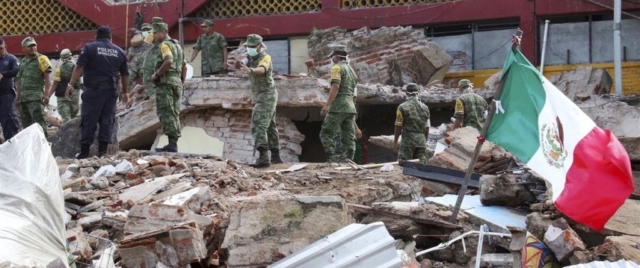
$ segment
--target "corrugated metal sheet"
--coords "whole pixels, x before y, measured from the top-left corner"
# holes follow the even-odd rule
[[[393,237],[391,237],[382,222],[377,222],[366,225],[362,224],[352,224],[340,230],[321,239],[299,251],[276,263],[268,267],[271,268],[292,268],[296,267],[313,268],[340,268],[344,267],[355,268],[398,268],[402,266],[402,261],[395,249]]]
[[[619,261],[612,263],[613,262],[603,261],[591,262],[591,263],[575,265],[566,267],[567,268],[640,268],[640,266],[637,264],[633,262],[624,260],[619,260]]]

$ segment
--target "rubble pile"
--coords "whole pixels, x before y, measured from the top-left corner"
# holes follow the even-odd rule
[[[478,130],[472,127],[464,127],[446,133],[445,141],[449,146],[444,151],[437,154],[428,160],[428,164],[443,167],[466,171],[473,155],[479,134]],[[489,141],[485,141],[482,147],[475,166],[474,167],[475,172],[483,174],[496,174],[497,172],[504,171],[514,163],[514,157],[502,148]]]
[[[509,227],[512,236],[510,248],[513,255],[514,262],[520,262],[525,266],[526,262],[525,255],[521,255],[526,244],[537,243],[536,250],[541,252],[547,251],[551,256],[540,263],[553,263],[565,265],[572,265],[588,263],[595,261],[614,261],[626,260],[638,263],[640,259],[640,251],[637,238],[640,234],[636,227],[640,222],[637,212],[640,207],[640,202],[633,200],[628,200],[608,222],[604,230],[597,232],[566,217],[556,209],[551,199],[551,189],[545,193],[544,188],[539,182],[542,178],[537,178],[532,174],[528,181],[505,181],[509,177],[483,176],[481,180],[481,200],[484,205],[488,205],[485,199],[488,194],[495,194],[495,197],[501,196],[502,202],[491,204],[494,205],[524,208],[527,203],[531,205],[525,210],[532,211],[526,217],[526,228]],[[531,192],[532,184],[538,184],[537,191]],[[530,194],[540,193],[537,199]],[[528,189],[523,189],[522,184],[528,185]],[[486,187],[493,187],[492,191],[488,191]],[[496,183],[496,180],[503,180],[503,183]],[[518,175],[519,179],[522,179],[522,175]]]
[[[361,83],[368,83],[401,86],[411,82],[423,85],[436,81],[442,81],[453,61],[452,57],[448,55],[444,49],[424,36],[421,30],[410,27],[383,27],[373,30],[366,27],[350,32],[338,27],[312,31],[309,40],[309,53],[314,62],[315,71],[322,76],[328,74],[330,66],[328,56],[331,51],[331,47],[338,44],[347,46],[351,65],[357,74]]]
[[[318,238],[336,231],[353,222],[349,209],[350,204],[370,205],[375,202],[411,196],[412,191],[431,184],[409,177],[402,176],[399,169],[389,172],[370,170],[342,170],[326,165],[311,165],[302,170],[291,173],[279,171],[258,171],[215,156],[194,156],[181,154],[158,155],[133,150],[111,157],[76,160],[57,158],[65,196],[65,209],[69,218],[68,240],[72,243],[71,252],[79,263],[88,263],[99,258],[108,243],[102,243],[94,237],[112,241],[118,246],[115,258],[118,264],[127,267],[152,267],[160,264],[175,267],[197,262],[214,266],[241,267],[265,266],[298,251]],[[422,223],[436,222],[436,226],[453,226],[444,220],[449,209],[443,208],[437,209],[431,208],[429,214],[424,214]]]

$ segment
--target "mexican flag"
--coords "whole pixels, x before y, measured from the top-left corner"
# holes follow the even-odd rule
[[[506,78],[497,108],[487,132],[486,139],[500,145],[517,157],[551,184],[553,193],[553,200],[557,209],[572,219],[596,230],[601,230],[634,189],[630,162],[627,152],[611,132],[600,128],[568,98],[543,76],[536,69],[519,51],[511,51],[503,70],[503,79]]]

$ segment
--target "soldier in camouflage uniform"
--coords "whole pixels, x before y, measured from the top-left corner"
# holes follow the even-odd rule
[[[72,60],[72,54],[69,49],[64,49],[60,54],[61,62],[54,72],[53,84],[46,95],[50,98],[54,93],[57,98],[57,102],[58,112],[62,118],[63,124],[76,117],[79,111],[79,105],[80,83],[79,81],[74,84],[72,92],[67,92],[67,85],[68,85],[75,67],[75,64]]]
[[[332,162],[342,162],[344,158],[353,159],[355,152],[355,119],[356,111],[353,99],[355,90],[357,83],[357,76],[347,61],[347,55],[346,46],[339,45],[334,47],[330,56],[332,65],[331,70],[331,90],[327,102],[321,111],[321,115],[325,116],[320,133],[320,138],[329,161]],[[340,133],[342,145],[344,149],[344,154],[338,154],[334,139],[336,133]]]
[[[456,101],[454,117],[455,118],[454,129],[461,127],[471,126],[477,129],[481,132],[484,124],[486,112],[488,108],[488,105],[485,99],[474,93],[472,85],[468,79],[463,79],[459,81],[459,89],[462,94]]]
[[[190,63],[194,60],[199,52],[202,51],[202,75],[207,76],[219,73],[227,69],[227,43],[225,37],[214,31],[214,23],[209,20],[205,20],[201,25],[206,33],[199,37],[193,50],[191,58],[188,63]]]
[[[168,38],[168,27],[166,23],[154,23],[152,27],[153,28],[154,40],[160,41],[158,53],[155,54],[154,69],[157,70],[151,77],[151,81],[155,83],[156,91],[156,107],[159,120],[162,124],[164,133],[168,138],[168,144],[162,148],[157,148],[156,151],[173,152],[178,152],[177,141],[181,137],[180,128],[180,110],[184,79],[186,74],[186,64],[182,47],[180,45],[178,40]]]
[[[430,115],[428,107],[418,99],[417,95],[419,89],[417,84],[411,83],[406,85],[406,92],[408,99],[398,107],[396,114],[394,137],[394,150],[398,152],[398,161],[401,166],[407,160],[419,159],[422,164],[426,164],[426,148],[430,124]],[[402,138],[400,147],[398,150],[398,139],[401,134]]]
[[[153,45],[150,43],[144,41],[141,33],[134,33],[131,44],[133,45],[128,49],[128,60],[129,64],[130,78],[129,82],[130,84],[129,88],[133,89],[138,79],[143,77],[142,68],[144,60],[145,52],[150,49]],[[134,40],[137,41],[139,42],[134,42]]]
[[[249,74],[250,79],[252,83],[252,91],[254,106],[252,112],[252,117],[251,130],[254,141],[254,147],[258,150],[260,155],[256,162],[249,165],[257,168],[268,167],[272,164],[283,163],[280,154],[279,134],[277,129],[276,120],[276,108],[278,96],[273,77],[273,69],[271,56],[264,52],[264,46],[262,37],[255,34],[249,34],[244,45],[247,49],[248,60],[246,65],[241,61],[236,61],[236,68],[240,68]],[[271,160],[268,153],[269,148],[271,151]]]
[[[43,129],[45,136],[47,136],[47,127],[44,117],[44,104],[48,104],[50,98],[45,95],[45,88],[51,84],[51,80],[49,75],[52,71],[51,63],[48,58],[44,55],[37,53],[37,45],[35,41],[32,37],[27,37],[22,42],[23,51],[25,55],[20,64],[20,69],[18,73],[18,94],[20,118],[24,129],[34,123],[38,123]]]
[[[154,35],[150,34],[145,40],[153,45],[143,53],[142,74],[142,80],[148,98],[156,93],[156,89],[154,83],[151,82],[151,77],[156,71],[156,60],[157,56],[160,52],[160,45],[162,42],[154,40]],[[153,24],[162,23],[162,18],[158,17],[153,17]]]

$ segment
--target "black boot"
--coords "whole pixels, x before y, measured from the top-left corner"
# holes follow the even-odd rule
[[[177,140],[179,139],[175,138],[169,138],[169,143],[165,146],[161,148],[156,148],[156,151],[159,152],[171,152],[175,153],[178,151]]]
[[[270,162],[267,149],[259,148],[258,150],[260,155],[259,156],[255,163],[251,164],[248,165],[255,168],[261,168],[270,167]]]
[[[103,156],[107,153],[107,149],[109,144],[108,142],[99,141],[98,156],[98,157],[102,157]]]
[[[280,158],[280,153],[279,149],[271,149],[271,164],[280,164],[285,162]]]
[[[81,145],[81,149],[80,153],[76,155],[76,159],[84,159],[88,157],[90,148],[90,145]]]

